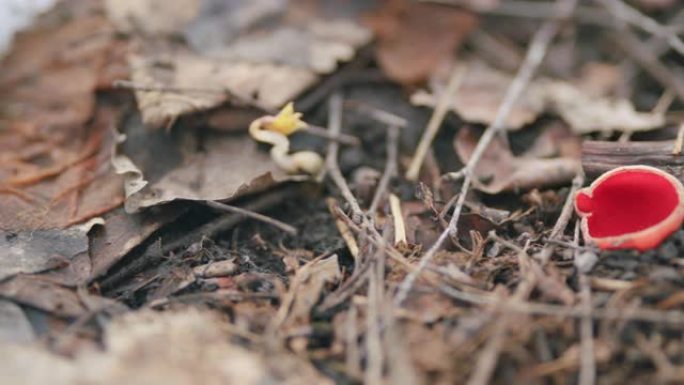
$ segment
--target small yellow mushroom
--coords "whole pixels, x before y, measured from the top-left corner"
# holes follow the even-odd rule
[[[296,113],[292,102],[289,102],[276,116],[266,115],[255,120],[250,124],[249,131],[250,136],[258,141],[270,144],[273,146],[270,151],[271,156],[275,163],[285,171],[292,174],[303,172],[313,175],[318,174],[321,170],[323,166],[323,160],[318,153],[311,151],[300,151],[289,155],[289,141],[288,136],[297,131],[307,127],[307,124],[301,120],[302,113]]]

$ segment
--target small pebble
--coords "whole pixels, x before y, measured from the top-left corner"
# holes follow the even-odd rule
[[[233,261],[227,260],[218,261],[203,265],[198,266],[193,269],[193,272],[197,275],[205,278],[222,277],[230,275],[237,271],[237,265]]]

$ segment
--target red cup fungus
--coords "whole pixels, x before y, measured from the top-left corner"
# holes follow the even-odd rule
[[[649,166],[625,166],[604,173],[588,187],[580,190],[575,197],[575,208],[581,219],[581,226],[585,241],[593,243],[602,249],[637,249],[642,251],[656,247],[666,238],[681,227],[684,217],[684,187],[678,179],[666,172]]]

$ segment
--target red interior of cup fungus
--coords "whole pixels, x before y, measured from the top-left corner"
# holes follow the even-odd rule
[[[591,236],[597,238],[621,235],[643,230],[657,224],[668,217],[677,207],[679,203],[678,192],[671,182],[662,176],[652,172],[636,170],[629,170],[614,175],[606,179],[594,188],[591,197],[581,192],[577,198],[577,207],[579,211],[592,214],[588,217],[588,229]]]

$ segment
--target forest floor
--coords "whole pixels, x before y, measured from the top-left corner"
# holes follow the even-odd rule
[[[181,0],[63,0],[17,36],[0,65],[0,376],[6,384],[398,384],[684,384],[684,230],[676,231],[655,249],[602,251],[582,234],[573,203],[576,192],[603,172],[622,165],[649,164],[684,179],[684,42],[684,8],[678,0],[435,1]],[[286,141],[288,155],[280,156],[249,127]],[[282,109],[290,100],[308,126],[295,126],[297,115]],[[288,161],[300,168],[287,173]]]

